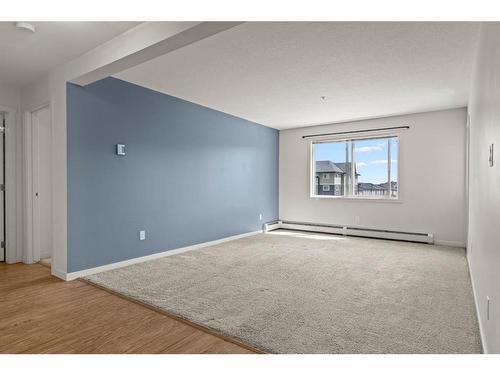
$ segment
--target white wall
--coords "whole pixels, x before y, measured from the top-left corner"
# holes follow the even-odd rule
[[[437,243],[462,246],[466,244],[465,164],[466,124],[466,108],[448,110],[391,117],[346,123],[286,130],[280,131],[280,219],[318,223],[354,225],[371,228],[430,233],[434,233]],[[400,140],[400,186],[401,202],[380,202],[313,198],[309,198],[309,141],[302,139],[302,135],[397,126],[409,125],[411,129],[403,131]],[[358,215],[360,222],[355,222]]]
[[[0,105],[13,107],[18,108],[20,103],[20,90],[16,87],[8,86],[4,84],[0,84]]]
[[[500,197],[500,23],[485,23],[482,27],[469,105],[470,121],[470,178],[468,255],[473,283],[475,288],[476,299],[483,338],[484,350],[491,353],[500,353]],[[495,161],[493,168],[488,166],[489,146],[494,143]],[[490,296],[490,320],[487,319],[487,296]]]

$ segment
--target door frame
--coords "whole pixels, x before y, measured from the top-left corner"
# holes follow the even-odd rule
[[[25,236],[24,236],[26,243],[24,247],[23,262],[30,264],[40,261],[40,249],[37,245],[36,234],[34,215],[35,208],[34,201],[34,196],[35,192],[33,175],[34,171],[33,160],[34,133],[33,114],[38,111],[44,108],[48,108],[50,112],[50,120],[49,125],[51,133],[51,140],[53,146],[53,109],[50,101],[35,107],[24,112],[23,119],[23,146],[24,153],[23,157],[24,163],[24,177],[25,181],[24,188],[25,214]],[[54,268],[56,252],[52,251],[52,258],[51,267]],[[53,168],[53,151],[50,159],[52,159],[51,168]],[[54,221],[52,216],[51,220],[53,225]],[[52,190],[52,199],[53,197],[53,188]],[[51,174],[53,175],[53,169]]]
[[[17,109],[9,106],[0,105],[0,111],[6,112],[5,137],[5,227],[5,244],[6,248],[5,255],[5,263],[15,263],[21,261],[22,256],[18,252],[18,236],[17,213],[16,209],[18,204],[18,181],[16,178],[16,173],[19,169],[16,166],[16,140],[19,134],[16,127],[17,119]]]

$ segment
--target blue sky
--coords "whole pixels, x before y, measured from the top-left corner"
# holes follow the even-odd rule
[[[355,159],[357,171],[360,175],[357,181],[362,182],[380,183],[387,182],[387,139],[373,139],[371,140],[359,140],[354,142]],[[315,145],[315,160],[330,160],[334,162],[345,162],[345,142],[336,142],[334,143],[321,143]],[[397,167],[398,151],[397,138],[391,138],[391,153],[392,165],[391,169],[392,181],[397,181]]]

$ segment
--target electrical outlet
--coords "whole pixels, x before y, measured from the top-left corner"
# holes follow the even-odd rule
[[[259,220],[262,221],[262,213],[260,213],[259,216]]]
[[[140,232],[139,230],[139,240],[143,241],[143,239],[144,241],[146,237],[146,233],[145,230],[141,230]]]

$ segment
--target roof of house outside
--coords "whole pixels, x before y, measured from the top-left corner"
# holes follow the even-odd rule
[[[328,160],[323,160],[325,161],[316,161],[316,170],[314,171],[321,173],[329,172],[342,173],[346,173],[334,163],[333,162]]]
[[[344,174],[349,173],[346,171],[350,171],[351,167],[351,162],[335,163],[329,160],[324,160],[322,161],[316,161],[316,173],[326,173],[331,172]],[[360,174],[356,172],[356,176],[360,176]]]
[[[348,170],[350,173],[351,167],[351,163],[349,162],[345,162],[343,163],[335,163],[344,173],[348,173]]]

